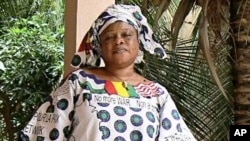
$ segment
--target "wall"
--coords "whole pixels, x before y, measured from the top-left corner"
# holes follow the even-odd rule
[[[65,39],[64,60],[64,77],[74,69],[70,66],[71,59],[76,50],[80,44],[81,41],[83,37],[90,27],[93,22],[104,9],[108,6],[116,2],[114,1],[116,0],[66,0],[65,15]]]

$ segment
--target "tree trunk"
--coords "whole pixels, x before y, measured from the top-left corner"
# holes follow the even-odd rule
[[[231,0],[231,26],[233,30],[233,42],[235,46],[233,54],[234,60],[234,84],[235,88],[234,88],[235,110],[235,124],[238,125],[250,125],[250,43],[250,37],[249,33],[250,29],[250,1],[246,0]]]

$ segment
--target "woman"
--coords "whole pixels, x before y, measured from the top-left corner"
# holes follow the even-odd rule
[[[164,50],[153,38],[153,34],[147,23],[146,18],[142,15],[138,6],[124,5],[112,5],[105,10],[96,20],[89,31],[85,36],[78,51],[75,55],[72,61],[72,66],[78,69],[70,74],[50,96],[48,100],[43,104],[39,108],[29,123],[22,131],[21,138],[24,140],[52,140],[97,141],[153,141],[157,140],[162,141],[172,140],[191,141],[195,139],[183,120],[166,89],[158,83],[149,80],[134,71],[134,64],[143,62],[143,51],[147,51],[153,54],[157,54],[162,58],[166,57]]]

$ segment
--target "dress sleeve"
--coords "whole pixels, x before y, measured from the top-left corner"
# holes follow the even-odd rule
[[[163,88],[165,94],[161,95],[163,96],[161,102],[162,100],[162,107],[160,111],[160,123],[159,136],[158,141],[196,141],[196,140],[184,121],[177,108],[174,102],[169,94],[165,88]]]
[[[76,87],[73,80],[72,82],[69,78],[63,82],[55,91],[51,93],[47,100],[40,106],[26,126],[21,132],[20,139],[21,140],[25,141],[30,140],[58,140],[62,141],[67,139],[70,135],[72,130],[72,126],[74,113],[74,105],[75,87]]]

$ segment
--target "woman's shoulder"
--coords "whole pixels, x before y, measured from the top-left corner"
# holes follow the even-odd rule
[[[144,78],[144,81],[139,83],[138,85],[146,85],[148,87],[154,87],[156,90],[156,88],[159,89],[165,89],[163,90],[167,91],[166,87],[158,82],[154,80],[151,80]]]
[[[150,81],[150,80],[147,82],[140,83],[137,85],[135,85],[135,88],[140,92],[143,97],[154,97],[160,99],[165,99],[169,94],[167,90],[164,86],[159,83],[155,81]]]
[[[85,68],[87,69],[79,69],[75,70],[68,75],[68,79],[73,79],[71,78],[75,79],[78,78],[76,79],[81,78],[85,78],[90,77],[91,78],[96,77],[96,71],[95,73],[94,69],[89,69]]]
[[[103,83],[106,81],[100,77],[102,72],[97,68],[86,68],[84,69],[79,69],[74,71],[69,75],[68,80],[72,82],[78,81],[83,83],[84,82],[88,82],[92,84],[96,83],[97,84]]]
[[[95,75],[95,74],[94,70],[96,69],[84,68],[80,68],[82,69],[77,69],[68,74],[66,77],[69,77],[73,75],[85,75],[83,74],[90,75]]]
[[[165,86],[160,83],[156,81],[153,81],[153,82],[156,86],[161,88],[167,90]]]
[[[156,86],[157,86],[160,91],[163,91],[160,93],[164,93],[167,97],[169,94],[167,88],[167,87],[158,82],[154,82]]]

